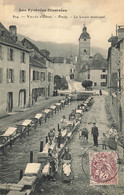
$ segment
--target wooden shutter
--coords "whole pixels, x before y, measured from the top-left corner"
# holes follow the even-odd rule
[[[0,46],[0,59],[3,60],[3,48],[4,47]]]
[[[13,84],[15,80],[15,72],[13,68],[12,70],[12,80]]]
[[[26,63],[26,53],[24,51],[24,63]]]
[[[22,70],[20,70],[20,83],[22,83]]]
[[[15,61],[15,50],[13,48],[13,57],[12,61]]]
[[[26,82],[26,71],[24,71],[24,82]]]
[[[20,51],[20,63],[22,63],[22,51]]]
[[[7,83],[9,83],[9,69],[7,67],[6,74]]]
[[[10,48],[7,48],[7,60],[10,61]]]
[[[3,79],[3,68],[0,68],[0,83],[2,83]]]

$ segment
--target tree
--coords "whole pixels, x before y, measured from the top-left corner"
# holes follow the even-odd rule
[[[88,89],[92,87],[93,82],[90,80],[86,80],[82,81],[82,86],[86,89]]]

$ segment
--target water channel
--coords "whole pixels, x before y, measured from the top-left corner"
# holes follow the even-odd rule
[[[33,161],[36,162],[37,162],[37,152],[39,152],[40,146],[40,141],[44,141],[44,145],[45,143],[45,139],[51,127],[55,127],[55,128],[57,132],[57,127],[63,115],[65,115],[67,119],[72,110],[72,109],[76,108],[79,103],[80,102],[74,101],[76,102],[71,102],[71,104],[70,105],[66,105],[65,108],[55,114],[49,119],[48,119],[46,123],[44,121],[41,126],[39,124],[36,129],[37,130],[31,130],[29,135],[27,134],[20,139],[15,140],[14,144],[13,145],[11,149],[9,146],[6,149],[5,154],[0,153],[0,182],[3,183],[18,183],[19,179],[19,175],[21,168],[24,171],[25,168],[27,163],[29,163],[30,159],[30,151],[33,151]]]

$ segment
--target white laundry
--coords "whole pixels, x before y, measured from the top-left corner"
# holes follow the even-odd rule
[[[69,164],[64,164],[63,166],[63,170],[67,177],[68,176],[71,174],[71,165]]]

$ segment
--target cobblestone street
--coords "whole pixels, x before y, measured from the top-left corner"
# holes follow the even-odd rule
[[[123,183],[123,169],[122,165],[118,166],[118,176],[119,180],[117,185],[97,185],[91,186],[90,184],[90,180],[89,175],[84,174],[89,172],[89,163],[88,161],[84,168],[85,169],[85,173],[84,172],[82,166],[83,166],[82,161],[82,155],[87,149],[87,154],[89,154],[89,150],[91,152],[95,151],[94,147],[93,146],[93,139],[91,135],[91,130],[92,124],[95,120],[97,126],[99,130],[99,144],[102,144],[101,143],[101,137],[103,132],[105,132],[109,131],[110,124],[111,125],[107,119],[105,111],[105,95],[101,96],[95,96],[94,99],[94,103],[90,110],[89,111],[84,113],[83,119],[82,121],[81,128],[85,126],[88,129],[89,133],[89,137],[88,142],[87,144],[82,142],[79,138],[79,132],[76,132],[73,139],[70,143],[69,145],[70,151],[72,155],[73,161],[72,163],[74,175],[74,179],[72,183],[68,184],[62,183],[60,171],[60,168],[56,177],[57,178],[56,182],[52,182],[48,181],[40,184],[40,186],[34,194],[35,195],[41,194],[44,195],[60,195],[58,194],[65,195],[96,195],[122,195],[124,190]],[[97,151],[101,152],[102,151],[111,151],[107,146],[107,150],[102,150],[102,146],[100,145],[99,145]],[[117,152],[120,156],[120,150],[121,150],[118,146]]]

